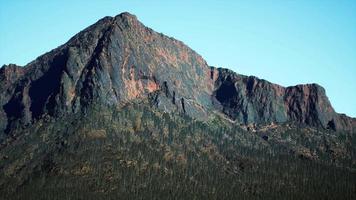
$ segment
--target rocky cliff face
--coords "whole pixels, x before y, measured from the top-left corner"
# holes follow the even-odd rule
[[[83,112],[89,106],[93,104],[112,106],[119,106],[139,98],[149,98],[153,106],[168,112],[180,112],[205,121],[213,110],[217,110],[222,112],[232,119],[242,124],[281,122],[291,121],[310,125],[342,130],[351,130],[355,125],[355,120],[335,113],[326,96],[324,89],[317,85],[313,84],[285,88],[254,77],[246,77],[225,69],[218,69],[209,67],[203,58],[181,42],[158,33],[146,27],[138,21],[136,17],[128,13],[123,13],[115,17],[106,17],[76,35],[65,44],[39,57],[34,61],[23,67],[12,65],[2,67],[0,71],[0,131],[8,132],[19,126],[26,126],[45,116],[58,117],[72,113]]]
[[[233,72],[231,70],[219,68],[219,69],[211,68],[218,77],[215,83],[216,88],[213,95],[217,101],[215,101],[215,106],[232,119],[244,124],[256,123],[257,124],[267,124],[273,122],[288,122],[288,121],[335,130],[347,130],[352,131],[355,126],[355,119],[350,118],[336,113],[326,95],[324,88],[316,84],[310,84],[287,87],[283,87],[279,85],[271,83],[265,80],[258,79],[257,77],[240,75]]]

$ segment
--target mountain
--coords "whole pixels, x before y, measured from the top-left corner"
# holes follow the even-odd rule
[[[355,137],[356,119],[335,112],[322,87],[316,84],[310,84],[285,87],[251,76],[244,76],[227,69],[211,67],[201,56],[181,42],[147,28],[131,13],[123,13],[114,17],[106,17],[72,37],[67,43],[45,54],[23,67],[12,64],[3,66],[0,70],[0,147],[2,179],[0,183],[7,198],[13,195],[14,191],[20,191],[18,198],[32,191],[47,191],[51,199],[58,198],[53,191],[61,191],[62,198],[74,198],[70,195],[65,196],[66,184],[73,185],[75,195],[83,195],[87,198],[107,198],[111,191],[129,198],[140,197],[138,191],[144,192],[149,200],[158,191],[166,191],[150,185],[157,181],[180,198],[194,198],[183,195],[198,193],[197,198],[212,198],[216,195],[224,193],[226,198],[236,197],[232,191],[237,190],[249,198],[259,198],[269,190],[250,183],[256,181],[262,184],[263,180],[240,179],[252,176],[259,167],[283,165],[286,174],[293,173],[287,164],[294,164],[307,171],[303,166],[312,166],[317,169],[326,168],[327,173],[343,177],[339,186],[328,192],[341,192],[348,199],[355,189],[349,186],[355,183],[347,178],[355,176]],[[298,181],[291,178],[290,187],[274,185],[276,194],[268,197],[273,198],[285,187],[297,197],[304,194],[293,181]],[[229,176],[234,177],[246,186],[239,188],[234,184],[227,186],[226,193],[216,186],[226,182],[236,183]],[[279,156],[272,164],[260,161],[271,154]],[[194,174],[215,173],[212,179],[194,178]],[[121,180],[125,180],[134,185],[124,185],[122,190],[115,185]],[[77,185],[87,182],[91,183],[82,191]],[[295,159],[284,161],[288,154],[297,155]],[[316,181],[320,172],[315,170],[311,180]],[[177,183],[183,183],[190,187],[173,188]],[[271,179],[274,169],[263,175]],[[327,185],[335,183],[335,179],[327,178]],[[163,192],[161,197],[170,198],[169,192]],[[126,178],[125,171],[134,174]],[[35,194],[32,198],[44,198]],[[135,189],[134,184],[143,184]],[[106,185],[104,179],[111,183]],[[211,188],[215,189],[205,195]],[[133,173],[133,168],[139,175]],[[152,174],[158,176],[152,179]],[[141,178],[146,177],[150,182]],[[131,191],[136,195],[130,196]]]
[[[1,98],[2,130],[9,131],[13,125],[19,122],[27,124],[46,114],[53,116],[60,116],[66,113],[77,112],[94,102],[111,106],[125,103],[137,98],[147,97],[151,93],[155,105],[163,110],[171,112],[182,112],[199,119],[207,118],[210,112],[217,110],[221,111],[230,118],[244,124],[295,121],[311,125],[342,130],[352,130],[355,124],[355,120],[336,114],[325,94],[325,90],[316,84],[298,86],[285,88],[254,77],[244,77],[229,70],[210,68],[202,57],[181,42],[157,33],[141,24],[136,17],[128,13],[124,13],[115,17],[106,17],[78,34],[71,39],[65,44],[38,58],[24,67],[19,67],[14,65],[4,66],[1,71]]]

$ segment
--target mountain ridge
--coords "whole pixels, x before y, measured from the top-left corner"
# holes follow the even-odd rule
[[[294,121],[314,126],[319,126],[336,130],[345,130],[352,131],[356,120],[339,114],[335,112],[325,94],[325,90],[320,85],[308,84],[285,87],[251,76],[244,76],[227,69],[210,67],[202,57],[182,42],[154,31],[146,27],[132,14],[126,12],[113,17],[105,17],[72,37],[68,42],[42,55],[22,68],[15,65],[3,66],[0,72],[2,92],[1,105],[0,113],[2,117],[0,130],[10,131],[12,124],[28,124],[45,114],[53,116],[73,112],[78,112],[94,101],[109,105],[115,105],[130,101],[136,98],[151,96],[153,105],[168,112],[182,112],[198,119],[204,120],[208,118],[211,111],[217,109],[232,119],[244,124]],[[220,95],[228,87],[229,99],[225,99]]]

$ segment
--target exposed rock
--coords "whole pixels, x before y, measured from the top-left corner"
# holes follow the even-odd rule
[[[219,68],[217,81],[215,83],[216,89],[214,93],[215,100],[215,107],[220,110],[234,120],[247,124],[253,123],[264,124],[275,122],[285,122],[289,121],[336,130],[345,130],[352,131],[355,126],[356,120],[336,113],[332,107],[330,102],[327,97],[323,88],[316,84],[310,84],[287,87],[286,88],[252,76],[248,76],[240,75],[230,70]]]
[[[60,117],[70,113],[85,111],[87,107],[93,104],[112,106],[119,106],[138,98],[149,98],[153,105],[167,112],[179,112],[203,120],[208,119],[209,113],[214,110],[220,110],[232,119],[244,124],[256,123],[261,124],[291,121],[337,130],[351,130],[355,125],[355,120],[335,113],[326,96],[324,89],[315,84],[294,86],[285,88],[254,77],[243,76],[226,69],[217,69],[213,67],[209,67],[203,58],[181,42],[158,33],[140,23],[135,16],[128,13],[123,13],[115,17],[106,17],[77,34],[65,44],[39,57],[24,67],[19,67],[15,65],[4,66],[0,71],[0,85],[1,89],[0,104],[0,131],[10,132],[14,128],[32,123],[44,116]]]
[[[1,73],[3,77],[1,83],[3,91],[8,90],[7,95],[2,95],[1,103],[2,107],[1,130],[4,130],[8,121],[8,131],[19,122],[24,123],[30,123],[46,114],[53,116],[60,116],[66,113],[82,111],[91,103],[97,103],[110,106],[123,104],[137,98],[147,97],[150,93],[160,90],[157,94],[161,104],[156,106],[174,111],[178,109],[182,112],[189,107],[191,116],[202,117],[207,115],[205,109],[211,107],[210,96],[213,87],[213,82],[210,78],[210,70],[203,58],[181,42],[158,33],[144,26],[132,15],[128,13],[123,13],[115,17],[105,17],[72,38],[65,44],[52,51],[41,56],[23,68],[12,66],[3,68]],[[190,99],[193,103],[186,102],[176,103],[176,99]],[[170,100],[161,100],[164,98],[170,98]]]

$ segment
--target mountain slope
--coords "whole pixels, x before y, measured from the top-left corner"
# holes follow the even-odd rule
[[[267,131],[259,130],[256,134],[252,134],[217,117],[207,123],[194,120],[184,115],[163,113],[158,109],[152,108],[147,101],[139,101],[134,103],[130,103],[119,109],[102,107],[97,105],[90,108],[85,116],[80,114],[69,115],[64,118],[54,120],[42,119],[35,124],[14,133],[15,140],[9,140],[8,145],[1,146],[0,175],[0,198],[7,199],[152,199],[305,199],[354,199],[356,193],[355,154],[356,137],[345,133],[339,133],[340,138],[327,131],[322,132],[306,127],[285,125]],[[262,139],[259,134],[268,135],[268,139]]]

